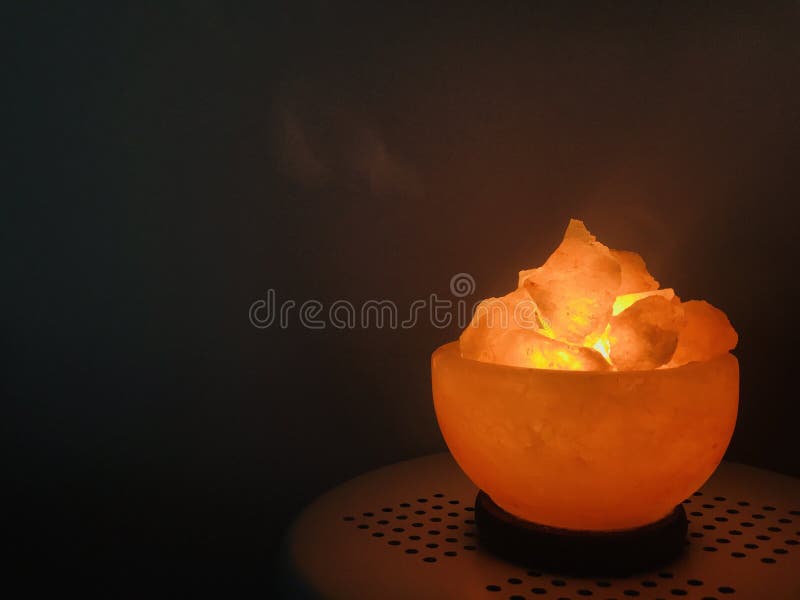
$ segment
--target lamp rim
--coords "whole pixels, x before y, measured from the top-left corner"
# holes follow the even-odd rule
[[[506,370],[519,373],[521,372],[551,374],[601,377],[599,376],[620,377],[659,373],[672,373],[690,369],[724,359],[727,355],[739,361],[732,352],[725,352],[703,361],[693,361],[682,365],[671,367],[661,367],[653,369],[623,370],[611,370],[607,371],[591,370],[547,369],[532,367],[523,367],[499,363],[481,361],[463,357],[460,351],[460,344],[459,339],[446,343],[436,348],[432,355],[432,360],[437,354],[454,353],[459,360],[475,363],[483,368]]]

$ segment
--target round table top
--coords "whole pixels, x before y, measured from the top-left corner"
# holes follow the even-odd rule
[[[483,551],[475,529],[473,507],[476,488],[446,452],[394,464],[362,475],[335,488],[314,501],[294,522],[285,542],[286,592],[293,597],[358,598],[516,599],[523,598],[669,598],[800,599],[800,479],[725,461],[702,489],[684,502],[690,524],[686,552],[670,566],[625,578],[577,578],[526,569],[503,561]]]

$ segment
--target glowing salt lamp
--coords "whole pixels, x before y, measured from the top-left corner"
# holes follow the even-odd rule
[[[685,531],[685,516],[679,503],[704,483],[722,459],[735,425],[738,403],[738,360],[728,352],[736,345],[737,336],[723,312],[702,301],[681,302],[672,289],[661,290],[638,255],[609,249],[597,241],[579,221],[572,220],[562,243],[542,267],[521,272],[517,289],[502,298],[483,301],[459,341],[442,346],[432,356],[433,396],[438,423],[451,453],[467,475],[487,495],[484,501],[499,518],[531,532],[544,526],[551,542],[553,532],[612,532],[618,542],[631,532],[671,531],[670,550],[655,553],[660,559],[679,551]]]

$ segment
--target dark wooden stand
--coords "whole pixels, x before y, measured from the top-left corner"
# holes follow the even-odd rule
[[[499,557],[529,567],[576,575],[623,575],[664,565],[675,559],[684,550],[688,524],[684,508],[679,504],[668,516],[657,522],[635,529],[602,532],[573,530],[550,527],[522,520],[504,511],[483,491],[479,491],[475,503],[476,522],[481,546]]]

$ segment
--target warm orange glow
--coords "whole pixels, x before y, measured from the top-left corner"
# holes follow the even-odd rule
[[[737,335],[723,312],[702,301],[682,302],[671,288],[661,289],[638,254],[610,249],[597,241],[580,221],[572,220],[561,244],[541,267],[520,272],[517,289],[504,296],[483,301],[458,341],[439,348],[432,357],[433,394],[437,418],[448,447],[466,474],[502,508],[523,519],[551,526],[574,529],[605,530],[631,528],[657,521],[705,482],[721,460],[733,432],[738,406],[738,361],[728,351],[736,346]]]
[[[460,338],[462,357],[520,367],[572,370],[644,370],[705,360],[731,349],[736,345],[737,336],[724,314],[706,303],[700,308],[691,302],[683,303],[671,288],[659,289],[659,284],[648,271],[643,259],[637,253],[610,249],[596,240],[581,221],[572,219],[566,231],[563,241],[541,267],[520,272],[517,289],[500,298],[491,298],[479,304],[472,322]]]
[[[659,295],[671,301],[675,296],[674,290],[670,288],[666,289],[633,293],[617,296],[612,307],[612,316],[616,316],[628,308],[641,299],[654,295]]]
[[[631,528],[654,522],[669,513],[680,501],[701,486],[720,462],[730,439],[736,419],[738,402],[738,364],[735,356],[724,352],[709,360],[672,368],[643,371],[574,372],[513,367],[461,358],[458,342],[439,348],[432,357],[433,394],[437,418],[448,447],[465,473],[503,509],[524,519],[547,525],[575,529],[606,530]],[[568,364],[576,358],[569,354],[562,359]]]
[[[585,342],[585,346],[592,348],[598,352],[610,363],[610,324],[608,324],[602,334],[595,339],[589,337]]]

